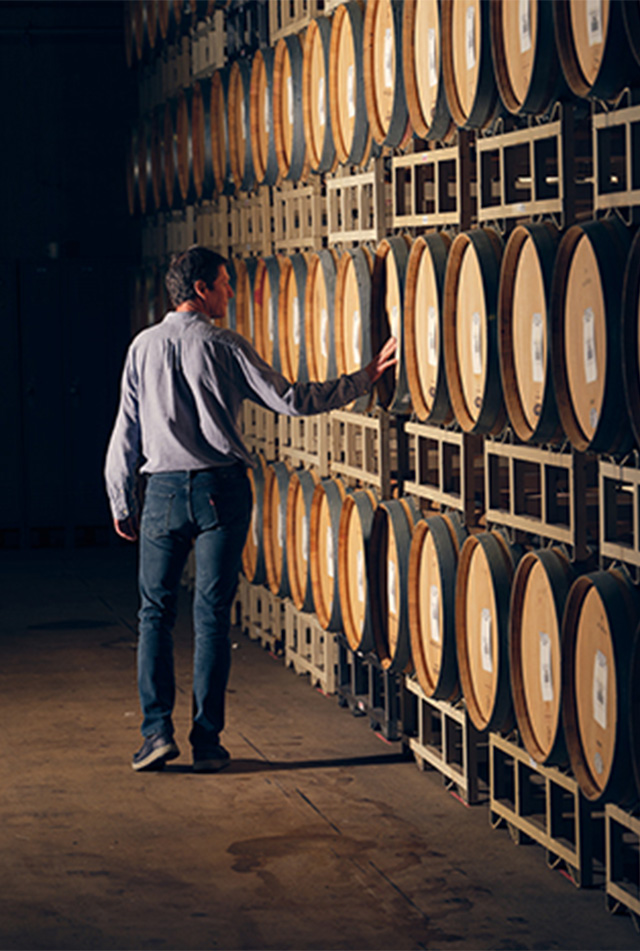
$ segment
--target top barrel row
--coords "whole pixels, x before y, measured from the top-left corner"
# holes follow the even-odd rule
[[[313,125],[330,126],[325,93],[330,86],[337,87],[330,103],[335,136],[354,124],[368,122],[375,143],[396,148],[411,131],[423,139],[443,139],[453,124],[464,129],[482,129],[502,111],[517,115],[541,115],[558,99],[593,97],[609,101],[626,88],[640,87],[640,0],[392,0],[351,0],[336,7],[331,17],[319,16],[305,32],[287,39],[292,63],[286,80],[292,84],[293,102],[300,96],[304,72],[313,88],[303,101]],[[186,23],[211,14],[219,3],[172,3],[167,0],[141,0],[130,5],[126,45],[141,56],[158,54]],[[273,15],[274,4],[264,3],[264,15]],[[234,4],[222,4],[226,17]],[[238,59],[246,59],[250,51],[244,49]]]

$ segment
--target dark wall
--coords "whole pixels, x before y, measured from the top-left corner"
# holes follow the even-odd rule
[[[0,3],[0,112],[2,127],[0,206],[0,305],[5,342],[0,358],[3,398],[0,402],[0,440],[4,457],[0,472],[0,546],[89,543],[105,539],[109,520],[101,476],[104,451],[116,405],[119,372],[129,335],[129,289],[131,268],[137,264],[140,239],[138,227],[129,217],[126,204],[124,160],[128,121],[137,114],[137,85],[124,60],[122,3],[54,0],[50,2]]]

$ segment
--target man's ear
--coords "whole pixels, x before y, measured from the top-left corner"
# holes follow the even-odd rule
[[[201,298],[204,298],[207,287],[206,283],[203,279],[197,279],[193,285],[196,295]]]

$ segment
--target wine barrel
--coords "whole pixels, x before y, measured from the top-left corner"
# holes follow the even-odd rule
[[[278,178],[278,164],[275,145],[273,105],[273,79],[275,51],[271,48],[257,50],[253,58],[251,74],[250,99],[250,115],[251,145],[255,175],[257,184],[271,186],[275,185]]]
[[[342,630],[342,620],[338,582],[338,545],[341,511],[346,492],[343,482],[336,478],[330,478],[321,481],[315,488],[312,500],[310,518],[310,567],[312,591],[315,613],[322,628],[333,632]]]
[[[244,259],[235,257],[233,264],[235,275],[235,330],[249,341],[255,344],[254,286],[258,263],[257,259],[251,258]]]
[[[478,731],[507,732],[512,725],[513,717],[510,689],[508,639],[509,627],[509,603],[512,580],[518,557],[516,548],[508,544],[499,532],[484,532],[468,537],[461,549],[456,580],[456,613],[455,618],[458,666],[461,686],[470,718]]]
[[[555,39],[553,15],[553,4],[543,0],[530,0],[525,4],[515,3],[510,0],[495,0],[491,4],[491,44],[496,82],[502,103],[509,112],[516,115],[543,114],[554,101],[568,94],[560,66]]]
[[[295,605],[299,610],[310,612],[314,610],[313,592],[311,578],[310,526],[312,501],[319,478],[313,470],[299,470],[292,473],[290,477],[287,503],[286,530],[287,560],[291,597]]]
[[[489,124],[499,111],[499,101],[493,73],[490,36],[490,4],[484,0],[442,0],[441,14],[442,36],[442,61],[443,77],[449,109],[453,119],[458,127],[466,129],[479,129]]]
[[[273,76],[273,110],[275,146],[279,172],[284,180],[297,181],[303,176],[306,154],[306,150],[302,104],[302,77],[303,55],[301,41],[298,35],[290,35],[281,38],[276,45]]]
[[[370,542],[374,514],[377,503],[374,493],[369,489],[361,489],[345,497],[341,512],[338,541],[338,585],[344,633],[352,650],[363,653],[373,651],[375,647],[368,570]]]
[[[180,195],[184,204],[191,203],[195,200],[196,195],[193,171],[193,156],[192,125],[191,121],[193,92],[192,88],[183,89],[178,92],[176,107],[176,121],[178,176]]]
[[[525,442],[554,442],[562,436],[554,393],[551,369],[551,338],[550,303],[552,276],[559,239],[558,230],[551,222],[517,226],[508,239],[502,260],[498,304],[498,336],[502,388],[509,419],[519,439]]]
[[[265,481],[264,500],[264,531],[265,559],[267,583],[272,593],[281,597],[291,597],[291,591],[289,582],[288,555],[286,540],[287,510],[288,493],[291,470],[287,462],[281,461],[267,466]]]
[[[254,303],[254,345],[260,356],[280,373],[282,369],[280,353],[278,312],[279,308],[279,292],[281,268],[281,256],[271,255],[258,259],[255,275],[253,295]]]
[[[371,558],[370,569],[373,631],[376,651],[383,669],[392,673],[402,673],[411,669],[411,643],[409,625],[408,596],[409,557],[413,528],[419,517],[419,511],[414,501],[408,497],[382,502],[375,510],[372,529],[370,547]]]
[[[234,190],[234,179],[231,167],[231,157],[229,114],[229,91],[230,67],[215,70],[211,80],[210,97],[211,135],[211,154],[215,187],[217,194],[232,194]]]
[[[309,255],[305,295],[305,334],[308,374],[311,380],[324,381],[335,378],[337,374],[334,328],[336,277],[337,273],[337,253],[329,249],[323,249]]]
[[[150,126],[150,163],[151,189],[153,205],[156,211],[161,210],[165,199],[163,160],[163,112],[161,108],[157,108],[151,113]]]
[[[563,72],[567,83],[576,96],[604,99],[614,98],[627,86],[636,86],[640,81],[640,69],[632,53],[626,31],[622,4],[616,0],[602,0],[596,3],[579,2],[575,0],[558,0],[552,4],[557,47]]]
[[[264,535],[264,521],[265,487],[267,468],[267,464],[262,454],[253,454],[252,459],[252,465],[247,471],[251,486],[253,503],[251,523],[243,551],[242,558],[243,573],[249,582],[253,584],[264,584],[266,580],[266,569]]]
[[[368,118],[373,138],[378,144],[396,148],[407,133],[408,115],[404,84],[402,36],[403,4],[398,0],[378,0],[366,5],[363,29],[363,58],[365,93]]]
[[[191,121],[193,179],[195,194],[198,200],[208,200],[213,196],[215,184],[213,170],[212,145],[213,133],[211,109],[212,96],[211,91],[212,82],[211,78],[205,78],[194,82],[192,90]]]
[[[551,300],[552,324],[552,356],[554,383],[561,423],[568,438],[578,451],[621,452],[630,449],[633,444],[622,382],[621,323],[621,290],[630,241],[626,227],[615,218],[573,226],[566,232],[559,245],[553,278]]]
[[[622,346],[623,361],[623,378],[625,397],[636,441],[640,446],[640,231],[636,236],[631,247],[627,261],[623,286]]]
[[[329,57],[331,34],[331,23],[328,17],[322,16],[310,21],[306,34],[303,55],[302,88],[302,105],[307,159],[312,171],[321,174],[331,171],[336,165],[336,156],[329,104],[329,82],[330,68]]]
[[[592,802],[614,801],[623,806],[634,801],[636,793],[631,764],[629,725],[631,707],[629,687],[633,640],[639,617],[638,595],[624,571],[611,569],[582,576],[575,581],[570,590],[563,618],[563,716],[565,735],[572,770],[585,797]]]
[[[540,764],[563,766],[568,760],[562,727],[562,618],[570,587],[575,579],[575,573],[566,555],[559,548],[526,552],[519,564],[514,577],[509,620],[509,642],[512,697],[520,738],[532,758]]]
[[[403,336],[404,318],[405,278],[409,253],[410,239],[400,235],[382,239],[375,252],[372,280],[372,302],[371,315],[372,351],[377,352],[390,335],[397,340],[396,355],[398,362],[381,377],[376,386],[379,403],[392,413],[403,414],[409,413],[411,409],[406,369],[405,345]]]
[[[444,332],[443,337],[445,364],[450,401],[457,420],[464,431],[477,434],[497,433],[502,430],[505,420],[500,378],[497,331],[497,309],[499,278],[503,244],[498,232],[489,227],[458,234],[453,242],[449,253],[445,278],[444,305]]]
[[[455,617],[455,595],[457,567],[459,551],[467,536],[467,532],[457,514],[431,516],[416,523],[413,533],[409,557],[408,582],[408,605],[412,660],[420,686],[428,697],[439,700],[453,700],[459,693],[459,683],[456,650]]]
[[[309,378],[307,360],[307,351],[305,339],[305,305],[307,270],[306,258],[304,254],[295,254],[290,257],[282,257],[280,275],[278,318],[278,334],[281,372],[292,382],[307,382]]]
[[[176,209],[180,203],[180,188],[178,174],[177,121],[177,106],[175,100],[167,100],[164,109],[163,136],[163,161],[165,196],[168,209]]]
[[[450,422],[453,416],[450,402],[444,362],[444,351],[442,343],[443,319],[443,295],[447,256],[452,240],[443,232],[418,237],[413,242],[407,263],[404,300],[403,336],[404,340],[404,362],[412,409],[419,420],[437,424]]]
[[[405,0],[403,8],[403,67],[406,101],[411,124],[417,136],[427,140],[441,140],[447,137],[453,125],[448,107],[442,73],[441,40],[441,0]]]
[[[329,96],[333,137],[339,164],[359,165],[363,160],[370,144],[371,133],[369,127],[364,90],[363,39],[363,17],[360,5],[354,0],[337,7],[333,14],[330,47]]]
[[[138,123],[136,140],[137,150],[137,175],[138,201],[140,210],[143,215],[150,213],[153,209],[152,177],[151,170],[151,133],[150,124],[145,117],[141,117]]]
[[[230,68],[228,98],[229,156],[232,176],[236,189],[240,191],[249,191],[254,185],[255,177],[251,147],[250,120],[250,95],[251,65],[245,60],[236,60]]]
[[[372,256],[366,247],[361,246],[352,250],[345,250],[339,259],[337,271],[335,297],[335,318],[336,362],[338,374],[354,372],[367,364],[372,358],[371,328]],[[359,411],[365,411],[372,406],[372,394],[366,394],[350,404],[350,408]]]

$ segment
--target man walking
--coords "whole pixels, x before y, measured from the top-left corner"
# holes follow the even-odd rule
[[[135,770],[159,769],[179,755],[172,720],[175,695],[172,636],[181,574],[193,542],[195,548],[196,570],[194,598],[193,719],[190,735],[194,771],[215,772],[228,764],[230,756],[220,742],[225,716],[225,693],[230,667],[229,620],[253,504],[246,469],[251,460],[236,423],[242,401],[248,398],[276,412],[292,415],[309,415],[335,409],[366,393],[387,368],[395,364],[395,341],[390,338],[367,368],[326,383],[292,384],[262,360],[243,336],[213,324],[225,318],[228,301],[233,295],[224,257],[195,245],[172,259],[165,281],[174,308],[162,322],[139,333],[129,347],[122,379],[120,403],[106,458],[105,479],[116,533],[134,543],[140,534],[139,567],[140,612],[137,664],[144,742],[131,761]],[[147,477],[142,517],[139,521],[135,486],[138,471]]]

